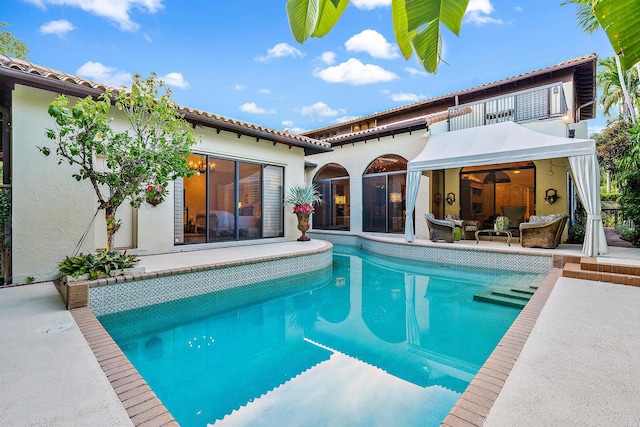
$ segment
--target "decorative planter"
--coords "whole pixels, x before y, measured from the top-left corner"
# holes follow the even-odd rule
[[[68,275],[61,278],[61,282],[66,283],[71,283],[76,282],[85,281],[89,280],[89,273],[85,273],[75,277],[71,275]]]
[[[110,274],[111,277],[124,275],[127,274],[133,275],[136,274],[144,273],[145,271],[145,267],[133,267],[129,268],[121,269],[111,271]]]
[[[156,197],[152,198],[147,198],[146,201],[153,206],[155,206],[163,202],[163,199],[159,197]]]
[[[504,216],[500,216],[496,218],[495,223],[495,230],[498,231],[507,231],[509,228],[510,221],[508,217]]]
[[[298,212],[296,214],[298,218],[298,227],[297,225],[298,230],[302,232],[302,235],[296,240],[301,241],[307,241],[312,240],[306,235],[306,231],[310,228],[309,223],[310,213],[306,213]]]

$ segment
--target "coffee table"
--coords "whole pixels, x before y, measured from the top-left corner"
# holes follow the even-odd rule
[[[476,244],[480,243],[479,242],[479,236],[481,233],[488,234],[490,238],[491,242],[494,235],[497,236],[506,235],[507,237],[507,243],[510,247],[510,242],[512,238],[512,233],[509,231],[500,231],[493,229],[480,229],[482,230],[477,230],[475,233]]]

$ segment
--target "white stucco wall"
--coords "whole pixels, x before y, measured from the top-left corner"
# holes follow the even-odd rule
[[[40,153],[37,146],[52,146],[45,135],[46,129],[54,126],[47,112],[48,105],[57,94],[17,85],[13,93],[11,120],[12,215],[12,267],[14,283],[23,283],[29,275],[39,281],[57,277],[56,265],[67,255],[71,254],[91,220],[95,211],[95,198],[92,188],[86,183],[78,183],[71,175],[72,168],[66,164],[58,166],[54,155],[46,157]],[[89,253],[94,249],[93,234],[91,231],[80,252]]]
[[[373,160],[385,154],[395,154],[403,157],[409,161],[416,157],[425,146],[427,139],[422,136],[427,130],[393,136],[377,139],[334,147],[334,152],[317,154],[305,157],[308,161],[318,165],[313,169],[307,169],[307,182],[310,183],[317,172],[328,163],[337,163],[346,169],[350,177],[350,201],[351,211],[350,216],[351,232],[358,233],[362,232],[362,222],[363,218],[362,211],[362,177],[365,170]],[[420,188],[420,192],[416,207],[416,212],[427,212],[428,191],[428,177],[423,177]],[[422,222],[419,217],[416,223],[417,228]],[[424,232],[426,237],[426,224]]]
[[[78,182],[70,176],[75,170],[65,162],[59,166],[55,154],[46,157],[39,152],[38,146],[53,147],[53,143],[46,138],[45,131],[55,125],[47,112],[48,104],[58,95],[52,92],[16,85],[13,95],[11,131],[12,137],[12,151],[11,155],[13,204],[12,231],[13,252],[12,267],[13,283],[24,283],[29,275],[37,281],[55,279],[58,273],[56,266],[66,256],[71,254],[90,223],[97,207],[97,200],[89,181]],[[199,142],[194,152],[281,166],[284,167],[284,191],[294,184],[304,182],[304,150],[266,141],[222,131],[218,134],[215,129],[196,127],[195,132]],[[155,207],[143,205],[139,210],[132,210],[126,202],[119,208],[117,217],[123,220],[123,226],[116,236],[115,246],[131,246],[140,253],[153,254],[193,248],[211,247],[216,244],[174,246],[174,226],[173,185],[169,185],[169,194],[163,203]],[[86,253],[105,247],[106,238],[103,211],[100,211],[80,251]],[[298,236],[296,217],[285,207],[284,214],[285,240],[295,240]],[[127,124],[119,111],[113,107],[114,128],[123,129]],[[247,245],[253,241],[242,241]],[[70,98],[70,105],[76,100]]]

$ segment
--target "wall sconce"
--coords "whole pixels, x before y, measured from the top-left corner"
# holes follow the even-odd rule
[[[390,202],[393,203],[398,203],[402,201],[402,193],[396,192],[392,192],[394,193],[390,193]]]
[[[343,196],[337,195],[334,198],[335,204],[339,205],[343,205],[346,204],[346,196],[342,195]]]
[[[451,192],[447,194],[446,201],[449,205],[453,205],[456,201],[455,194]]]
[[[552,205],[561,197],[557,195],[557,190],[555,189],[550,188],[546,190],[545,198],[545,202],[550,205]]]

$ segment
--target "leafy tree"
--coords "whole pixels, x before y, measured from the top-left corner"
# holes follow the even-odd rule
[[[128,198],[132,207],[139,207],[144,200],[148,186],[162,186],[165,190],[169,181],[189,174],[186,159],[195,140],[192,129],[184,119],[171,97],[170,90],[153,74],[146,80],[135,74],[130,92],[123,88],[115,94],[108,91],[95,99],[88,97],[80,100],[70,109],[67,98],[62,94],[48,106],[49,115],[55,119],[56,129],[47,129],[47,137],[55,142],[55,151],[58,157],[58,164],[65,162],[78,168],[73,177],[79,181],[89,179],[99,201],[98,210],[104,209],[107,228],[107,253],[113,246],[113,235],[120,226],[115,218],[118,207]],[[110,127],[109,110],[113,102],[126,116],[131,128],[122,132],[117,132]],[[104,156],[106,168],[95,167],[96,156]],[[52,152],[47,146],[39,149],[46,157]],[[159,98],[160,90],[165,90]]]
[[[391,9],[395,38],[405,59],[410,58],[414,51],[427,72],[435,73],[441,58],[441,24],[458,36],[463,18],[470,0],[392,0]],[[640,25],[640,0],[567,0],[563,4],[571,3],[579,5],[579,23],[586,22],[590,27],[600,27],[605,30],[615,53],[620,57],[622,69],[629,69],[640,60],[640,35],[636,30]],[[300,44],[312,37],[322,37],[328,33],[338,21],[350,0],[288,0],[286,6],[289,22],[293,36]]]
[[[636,225],[640,223],[640,125],[632,128],[628,131],[632,144],[631,149],[626,152],[620,159],[617,166],[621,172],[623,183],[621,190],[620,202],[622,215],[626,219],[632,220]],[[630,235],[630,239],[635,246],[640,245],[640,229],[636,228]]]
[[[28,58],[29,50],[26,44],[24,43],[10,32],[6,30],[0,30],[0,54],[9,56],[20,59],[27,60]],[[7,27],[10,25],[6,22],[0,22],[0,27]]]
[[[631,110],[638,107],[638,91],[640,87],[640,83],[637,70],[633,68],[623,73],[625,76],[621,80],[614,56],[597,61],[600,67],[597,77],[598,86],[603,90],[599,100],[605,116],[611,116],[611,109],[618,106],[620,114],[624,120],[631,120],[632,114]],[[626,101],[622,85],[622,81],[626,81],[626,87],[632,105],[628,105]]]
[[[616,183],[620,183],[621,172],[618,165],[619,161],[633,148],[633,140],[629,132],[632,126],[628,121],[622,120],[608,122],[608,126],[599,133],[592,136],[596,142],[598,159],[600,165],[604,170]]]

